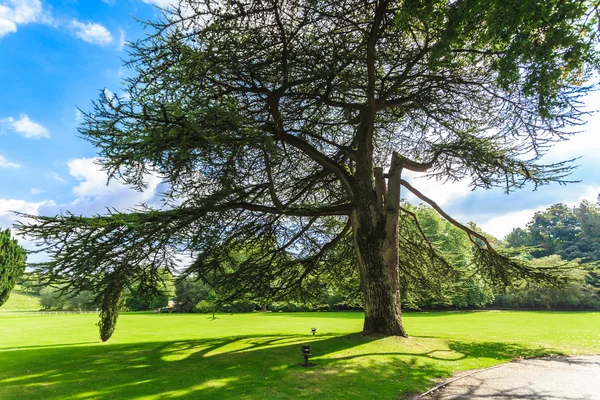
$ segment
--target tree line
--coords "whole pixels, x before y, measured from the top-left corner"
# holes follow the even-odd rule
[[[407,309],[458,309],[483,307],[554,310],[600,310],[600,255],[597,251],[600,247],[600,205],[584,200],[578,205],[570,208],[560,203],[535,213],[525,229],[516,228],[501,241],[487,234],[473,223],[469,223],[470,228],[481,233],[501,251],[526,260],[538,268],[563,269],[568,276],[568,281],[561,285],[534,283],[526,280],[516,281],[509,287],[499,287],[479,273],[473,259],[476,250],[473,244],[463,232],[437,214],[434,209],[424,204],[414,205],[403,203],[403,207],[418,217],[421,227],[452,267],[442,271],[430,263],[416,264],[412,270],[399,272],[403,295],[402,301]],[[319,294],[309,301],[281,298],[267,303],[249,299],[232,304],[225,304],[219,301],[219,295],[206,283],[193,276],[176,285],[178,309],[183,312],[244,311],[264,310],[278,311],[362,309],[363,305],[360,290],[360,277],[356,274],[349,274],[329,281],[321,286]],[[403,232],[410,231],[409,227],[403,226]]]
[[[402,202],[403,208],[418,218],[421,227],[410,226],[410,217],[407,213],[401,220],[403,232],[421,228],[432,243],[448,261],[450,268],[444,270],[434,269],[430,262],[416,263],[411,271],[401,271],[402,299],[407,309],[456,309],[482,307],[589,310],[600,309],[600,198],[597,204],[584,200],[573,208],[560,203],[535,213],[525,228],[515,228],[501,241],[483,232],[472,222],[467,226],[483,235],[498,248],[528,260],[539,268],[561,268],[571,271],[568,284],[559,287],[525,281],[517,282],[509,288],[498,288],[479,274],[473,260],[475,248],[463,231],[439,216],[434,209],[424,204],[414,205]],[[193,275],[183,277],[173,276],[164,270],[162,284],[157,291],[148,291],[138,285],[126,288],[123,308],[132,311],[154,310],[168,306],[171,299],[174,303],[174,311],[210,313],[219,312],[342,310],[363,308],[360,286],[360,277],[350,269],[337,266],[351,273],[322,283],[315,297],[304,299],[284,296],[260,299],[256,294],[250,294],[245,298],[228,301],[226,292],[221,292],[208,281]],[[41,277],[35,273],[26,273],[18,280],[23,290],[39,295],[42,309],[93,310],[99,307],[95,294],[90,291],[82,291],[71,295],[63,294],[61,286],[44,286]],[[251,247],[230,255],[229,269],[236,269],[255,252]],[[339,256],[335,261],[355,262]]]

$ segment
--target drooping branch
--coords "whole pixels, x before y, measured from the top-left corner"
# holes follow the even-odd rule
[[[482,241],[486,246],[488,250],[495,251],[491,245],[486,237],[476,232],[464,225],[459,222],[446,213],[437,203],[426,196],[411,185],[405,179],[400,179],[401,185],[408,189],[412,193],[417,197],[423,201],[428,204],[435,210],[445,219],[453,225],[462,230],[468,235],[470,239],[476,246],[480,247],[481,246],[472,238],[476,238]]]
[[[483,276],[488,278],[492,284],[500,284],[500,287],[507,287],[516,283],[520,284],[522,280],[531,280],[549,283],[557,286],[564,285],[569,279],[564,270],[560,268],[537,268],[530,265],[525,261],[509,257],[496,251],[485,236],[462,224],[447,214],[442,208],[403,179],[401,179],[401,184],[417,197],[429,205],[451,224],[465,232],[475,247],[474,254],[474,262],[478,266],[477,272]]]

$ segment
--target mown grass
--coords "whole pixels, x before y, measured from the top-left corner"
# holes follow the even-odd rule
[[[362,337],[359,333],[362,323],[362,313],[291,313],[219,315],[214,320],[205,315],[125,314],[121,316],[115,335],[107,344],[98,342],[95,315],[17,316],[3,315],[0,320],[0,399],[341,399],[398,399],[412,393],[426,390],[436,378],[449,376],[457,371],[485,367],[516,358],[553,353],[600,353],[600,313],[516,312],[450,312],[446,313],[411,313],[405,315],[405,323],[411,337],[407,339]],[[300,367],[300,344],[311,344],[315,367],[307,369]],[[317,327],[317,336],[310,335],[310,327]]]
[[[7,302],[0,307],[0,312],[13,311],[28,311],[39,310],[41,307],[39,297],[33,294],[24,291],[21,286],[17,285],[13,289]]]

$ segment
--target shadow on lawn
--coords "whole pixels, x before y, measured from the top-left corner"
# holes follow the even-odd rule
[[[298,398],[317,399],[388,399],[401,398],[403,394],[425,390],[436,378],[450,375],[458,367],[456,360],[483,358],[508,360],[516,356],[540,355],[541,350],[532,350],[517,345],[498,343],[471,343],[451,342],[427,348],[406,339],[399,339],[392,352],[374,352],[373,341],[387,339],[367,338],[356,335],[325,337],[281,336],[252,336],[186,341],[167,341],[154,343],[81,345],[0,351],[0,394],[2,399],[122,399],[146,398],[167,399],[294,399]],[[300,344],[310,342],[314,356],[311,360],[318,366],[307,369],[300,367]]]

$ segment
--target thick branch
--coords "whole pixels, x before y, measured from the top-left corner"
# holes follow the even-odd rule
[[[268,186],[270,195],[273,202],[276,208],[280,210],[284,208],[281,202],[278,198],[276,193],[273,179],[272,174],[272,170],[269,155],[267,150],[263,150],[265,166],[266,171],[268,180]]]
[[[336,175],[340,181],[350,198],[353,198],[353,192],[345,170],[341,167],[333,160],[332,160],[309,143],[302,139],[290,134],[283,133],[282,137],[285,143],[287,143],[302,151],[319,164]]]
[[[441,153],[442,152],[436,152],[430,161],[425,163],[421,163],[411,160],[396,152],[394,152],[392,158],[392,159],[401,164],[403,168],[416,172],[427,172],[431,168],[432,168]]]
[[[238,203],[231,203],[224,206],[224,209],[241,209],[250,211],[254,211],[273,214],[295,216],[325,216],[348,215],[351,213],[351,205],[347,203],[339,205],[313,208],[295,207],[294,208],[278,209],[274,207],[263,206],[244,202]]]
[[[377,167],[373,169],[374,173],[375,183],[375,189],[378,201],[379,204],[383,207],[387,193],[384,175],[382,167]]]

